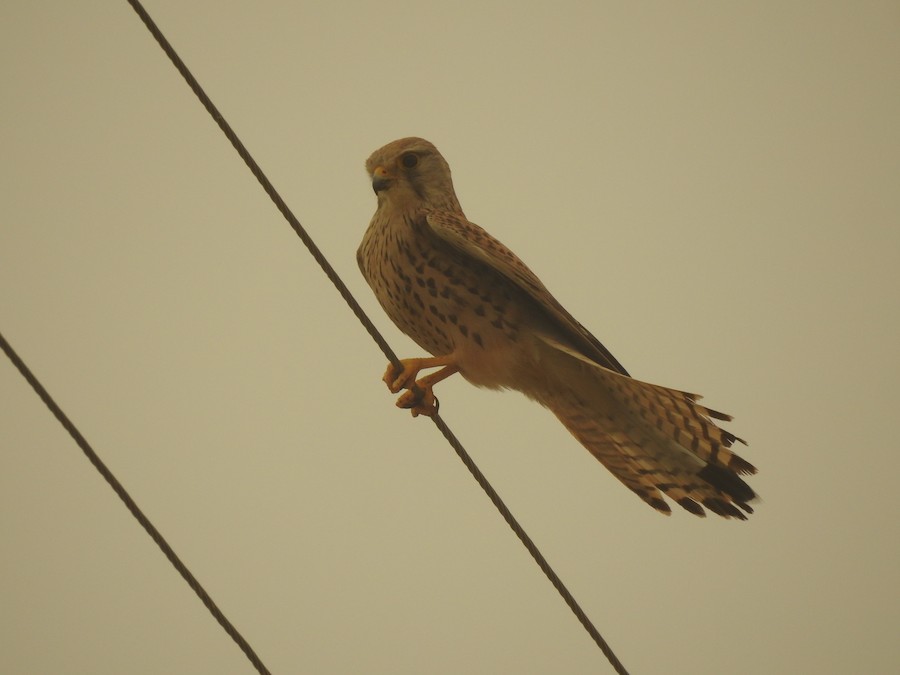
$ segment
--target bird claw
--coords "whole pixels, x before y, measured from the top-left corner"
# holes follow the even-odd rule
[[[408,389],[396,401],[397,407],[411,410],[413,417],[421,415],[432,417],[438,413],[439,403],[432,390],[432,384],[423,380],[418,382],[414,380],[423,366],[423,359],[404,359],[400,361],[402,368],[398,370],[393,363],[389,363],[382,379],[387,385],[390,391],[395,394],[404,389]]]
[[[393,363],[389,363],[382,379],[387,385],[391,393],[397,393],[404,388],[410,388],[414,381],[420,369],[413,359],[405,359],[400,361],[402,368],[399,372]]]
[[[421,415],[432,417],[438,414],[439,406],[439,401],[434,395],[430,386],[421,387],[416,385],[416,389],[409,389],[400,396],[396,402],[396,406],[400,408],[409,409],[414,417]]]

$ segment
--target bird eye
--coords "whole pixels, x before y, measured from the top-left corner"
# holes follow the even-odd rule
[[[402,164],[407,168],[411,168],[415,167],[418,163],[418,156],[411,152],[402,155],[401,160]]]

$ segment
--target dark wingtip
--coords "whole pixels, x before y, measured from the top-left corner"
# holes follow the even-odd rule
[[[747,503],[757,496],[750,486],[733,471],[716,465],[707,465],[696,474],[701,478],[714,487],[720,490],[731,497],[736,502]]]
[[[684,497],[677,500],[678,504],[691,513],[704,518],[706,514],[703,508],[694,500],[688,497]]]
[[[757,468],[752,464],[737,455],[732,455],[728,468],[737,473],[743,475],[752,475],[757,473]]]
[[[732,421],[733,417],[732,415],[708,408],[705,408],[706,413],[710,418],[717,419],[723,421]]]
[[[732,504],[723,500],[715,498],[710,498],[703,501],[703,505],[715,513],[726,518],[733,517],[742,520],[747,520],[746,516]]]
[[[658,511],[666,515],[671,515],[671,509],[667,503],[663,499],[656,497],[644,497],[648,504]]]

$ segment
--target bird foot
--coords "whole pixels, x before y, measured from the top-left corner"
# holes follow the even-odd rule
[[[434,395],[431,386],[422,386],[416,383],[416,389],[410,389],[403,393],[396,401],[396,406],[400,408],[409,409],[413,417],[424,415],[428,417],[434,417],[438,412],[439,406],[439,402]]]
[[[400,361],[402,367],[398,369],[391,363],[387,368],[382,378],[392,393],[398,393],[402,389],[408,389],[396,401],[397,407],[409,409],[414,418],[421,414],[432,418],[438,413],[439,403],[433,392],[433,385],[459,370],[450,357],[437,357],[435,358],[424,358],[404,359]],[[419,380],[415,379],[421,369],[444,366],[440,371]]]
[[[404,359],[400,361],[402,368],[398,370],[393,363],[389,363],[384,374],[382,379],[386,384],[391,393],[398,393],[401,389],[411,387],[415,379],[422,367],[420,363],[422,359]]]

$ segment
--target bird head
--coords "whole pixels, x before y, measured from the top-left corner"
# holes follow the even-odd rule
[[[393,207],[406,208],[428,207],[460,210],[453,186],[449,166],[433,144],[421,138],[411,137],[394,141],[374,152],[365,163],[380,206],[386,202]]]

